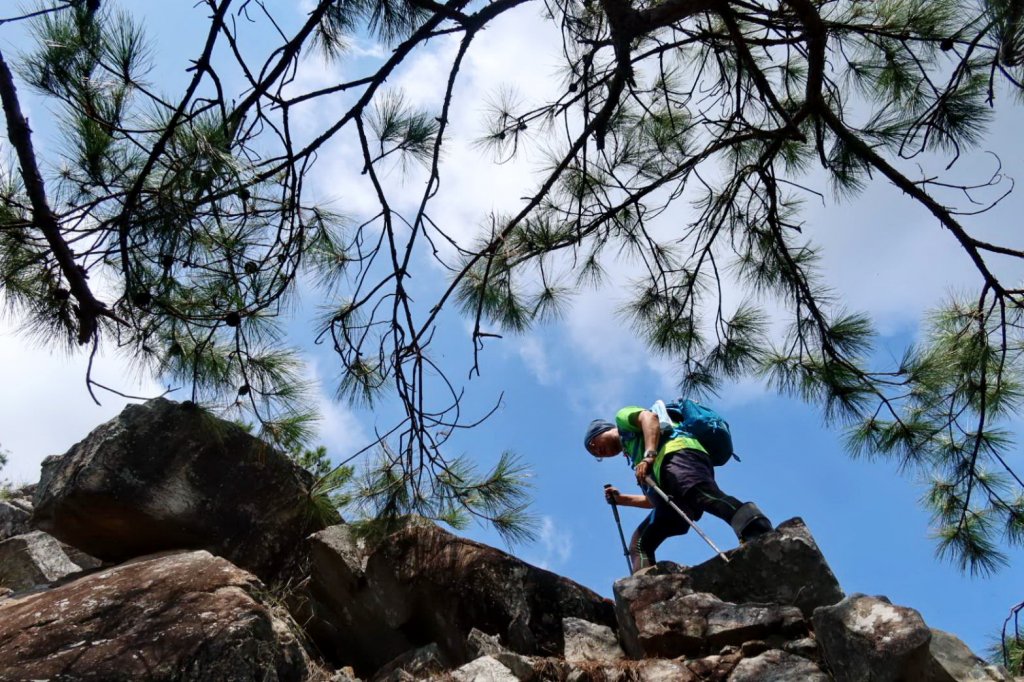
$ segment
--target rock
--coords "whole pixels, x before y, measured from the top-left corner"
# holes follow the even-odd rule
[[[811,637],[805,637],[786,642],[783,646],[783,650],[789,653],[806,658],[820,664],[821,657],[817,641]]]
[[[287,458],[236,425],[213,417],[201,409],[157,398],[142,405],[129,405],[114,419],[96,429],[62,456],[46,458],[34,499],[37,527],[101,560],[115,562],[158,551],[181,548],[204,548],[264,577],[270,577],[309,532],[324,527],[316,518],[309,492],[313,477]]]
[[[469,658],[474,659],[484,656],[489,656],[497,660],[511,671],[519,680],[534,680],[537,676],[534,659],[507,650],[501,645],[497,636],[488,635],[477,629],[473,628],[467,637],[467,649]]]
[[[12,494],[12,498],[0,499],[0,541],[19,535],[27,534],[33,530],[31,525],[32,507],[30,500]]]
[[[662,563],[658,563],[654,570],[620,579],[613,584],[613,592],[615,599],[615,612],[619,628],[620,641],[627,654],[634,659],[644,658],[645,652],[638,629],[638,614],[640,623],[644,622],[643,614],[647,613],[658,605],[671,599],[693,594],[692,581],[688,576],[675,571],[661,571]]]
[[[100,560],[66,543],[60,542],[60,546],[69,559],[84,570],[90,570],[104,565]]]
[[[757,537],[727,553],[730,562],[726,563],[718,557],[685,570],[693,591],[710,593],[725,601],[736,603],[753,603],[791,605],[798,607],[806,618],[810,617],[816,607],[837,604],[844,596],[836,578],[802,520],[795,518],[780,524],[775,531]]]
[[[720,602],[708,613],[705,634],[709,644],[714,647],[728,644],[741,645],[748,640],[764,638],[773,635],[787,637],[806,634],[807,626],[798,607],[773,604],[731,604],[727,602]]]
[[[744,658],[752,658],[758,656],[771,648],[768,643],[762,640],[752,640],[743,643],[740,648],[741,651]]]
[[[691,656],[705,654],[724,645],[741,645],[748,640],[765,638],[774,635],[786,636],[805,633],[806,625],[798,608],[791,606],[752,604],[733,604],[706,593],[685,594],[686,588],[679,590],[684,594],[651,601],[650,595],[663,595],[670,591],[649,583],[660,579],[670,584],[678,584],[679,576],[667,575],[655,578],[648,574],[638,579],[628,578],[618,581],[615,586],[616,604],[624,647],[635,658]],[[647,588],[640,588],[629,584],[635,579],[648,584]],[[630,603],[630,596],[640,597]]]
[[[0,542],[0,585],[17,592],[56,581],[68,575],[82,571],[81,567],[70,560],[56,539],[40,531],[35,531],[26,534],[15,536]]]
[[[620,613],[626,612],[628,620],[622,621],[623,643],[627,651],[635,658],[651,658],[655,657],[672,658],[679,656],[706,653],[705,633],[707,628],[707,614],[722,602],[712,595],[699,592],[648,604],[640,604],[616,609]]]
[[[625,659],[625,655],[613,630],[607,626],[597,625],[582,619],[570,618],[563,619],[564,652],[564,659],[571,664],[577,664],[586,662],[611,663]]]
[[[84,576],[57,587],[0,602],[0,679],[103,680],[107,682],[201,680],[243,681],[248,680],[302,681],[307,678],[308,662],[292,622],[275,614],[259,597],[265,588],[254,576],[204,551],[147,557]]]
[[[728,677],[742,658],[742,653],[738,651],[727,655],[713,655],[689,660],[685,663],[690,672],[700,680],[724,681]]]
[[[500,643],[500,639],[496,636],[485,633],[473,627],[467,637],[467,651],[472,660],[485,655],[493,656],[507,651]]]
[[[360,682],[353,669],[349,667],[347,667],[334,671],[328,682]]]
[[[459,682],[520,682],[518,678],[507,668],[495,659],[488,656],[484,656],[462,666],[451,673],[451,678]]]
[[[371,548],[361,549],[346,530],[330,528],[311,537],[311,574],[308,594],[313,616],[308,629],[321,650],[337,657],[337,664],[351,664],[360,674],[374,670],[406,650],[435,641],[449,661],[468,662],[467,636],[473,628],[499,635],[507,648],[524,655],[558,655],[563,649],[562,618],[575,617],[608,626],[615,624],[612,604],[593,592],[562,577],[530,565],[499,550],[455,536],[432,524],[412,523]]]
[[[372,678],[372,682],[399,682],[407,677],[414,679],[420,679],[438,674],[449,667],[436,643],[428,646],[406,652],[377,671]]]
[[[865,680],[884,682],[918,678],[929,662],[929,643],[932,635],[918,612],[909,608],[893,605],[878,598],[855,594],[835,605],[816,609],[813,616],[815,634],[825,660],[837,682],[859,682]]]
[[[977,656],[958,638],[951,634],[935,629],[931,629],[931,638],[928,649],[930,658],[927,675],[928,682],[991,682],[1007,680],[1009,676],[998,669],[990,670],[991,666],[985,661]]]
[[[698,678],[682,661],[659,659],[654,659],[640,662],[632,671],[633,675],[631,679],[635,679],[639,682],[697,682]]]
[[[815,664],[805,658],[776,649],[770,649],[753,658],[745,658],[738,663],[727,678],[728,682],[828,682],[832,679]]]

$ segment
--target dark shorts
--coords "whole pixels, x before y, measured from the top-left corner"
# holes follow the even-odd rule
[[[717,487],[715,483],[714,468],[708,455],[700,451],[688,449],[669,454],[663,461],[659,477],[661,489],[695,521],[700,519],[704,509],[685,498],[687,493],[695,486],[702,483],[709,483]],[[645,494],[654,504],[659,515],[667,513],[678,518],[676,514],[668,508],[655,492],[645,490]]]
[[[675,453],[664,460],[660,474],[661,488],[688,517],[695,522],[701,519],[705,511],[729,523],[742,502],[722,492],[714,479],[714,468],[706,454],[699,451],[686,450]],[[634,532],[629,551],[631,564],[634,571],[655,562],[655,552],[666,538],[685,534],[689,529],[689,524],[653,491],[644,491],[655,507]]]

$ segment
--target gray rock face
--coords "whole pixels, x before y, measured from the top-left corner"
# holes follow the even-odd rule
[[[484,656],[462,666],[451,673],[451,677],[458,682],[520,682],[518,678],[507,668],[495,659],[488,656]]]
[[[928,682],[998,682],[1009,679],[1002,671],[995,669],[982,659],[972,653],[970,649],[958,638],[951,634],[931,628],[931,637],[929,648]]]
[[[647,583],[660,579],[670,584],[678,584],[678,576],[652,576],[648,574],[638,579],[629,578],[616,582],[616,601],[624,645],[634,658],[690,656],[708,653],[726,645],[740,645],[750,640],[761,639],[775,635],[784,637],[799,636],[806,632],[806,624],[798,608],[791,606],[756,604],[733,604],[706,593],[684,593],[652,601],[641,597],[629,602],[631,596],[659,594],[665,591],[657,588],[638,588],[627,583],[637,580]]]
[[[271,575],[307,533],[314,529],[308,492],[312,477],[281,454],[234,425],[192,407],[157,398],[142,405],[130,405],[116,418],[96,429],[62,456],[46,459],[34,499],[37,527],[102,560],[114,562],[166,549],[204,548],[264,577]]]
[[[563,651],[562,618],[574,617],[609,626],[614,624],[612,604],[591,591],[555,574],[532,566],[497,549],[454,536],[431,524],[415,523],[391,535],[374,548],[362,551],[344,528],[332,528],[311,537],[310,617],[308,629],[321,650],[337,657],[337,664],[352,664],[360,675],[371,672],[406,650],[436,642],[449,661],[468,662],[467,636],[473,628],[499,635],[507,648],[519,654],[557,655]]]
[[[676,660],[654,659],[643,662],[633,669],[634,678],[642,682],[696,682],[699,678],[683,663]]]
[[[307,678],[308,662],[290,621],[277,616],[259,598],[262,586],[254,576],[205,552],[188,552],[141,559],[88,575],[49,590],[0,601],[0,679],[102,680],[109,682],[204,680],[242,681],[247,680],[299,681]]]
[[[844,596],[836,578],[803,521],[796,517],[780,524],[775,532],[764,534],[727,553],[729,560],[728,565],[718,557],[685,570],[694,591],[711,593],[723,600],[735,603],[771,603],[797,606],[808,619],[816,607],[837,604]]]
[[[831,678],[812,662],[806,659],[777,649],[772,649],[752,658],[745,658],[738,663],[728,678],[728,682],[829,682]]]
[[[428,646],[406,652],[377,671],[370,682],[400,682],[406,678],[419,679],[439,674],[449,667],[446,662],[442,653],[435,643]]]
[[[68,575],[79,572],[82,568],[70,560],[56,539],[40,531],[34,531],[26,534],[15,536],[0,542],[0,585],[16,592],[53,582]]]
[[[813,620],[816,636],[827,664],[837,682],[893,682],[906,679],[920,679],[928,666],[931,633],[916,610],[891,604],[881,599],[857,594],[847,598],[835,606],[821,607],[814,612]]]
[[[631,576],[615,582],[613,586],[615,601],[615,613],[619,628],[620,641],[629,656],[638,659],[645,655],[638,626],[644,623],[644,615],[659,604],[694,593],[691,579],[686,575],[679,572],[675,566],[667,567],[662,563],[658,563],[652,570],[640,575]]]
[[[32,531],[31,523],[32,507],[30,500],[16,496],[6,499],[0,499],[0,541],[19,535],[25,534]]]
[[[564,618],[563,622],[564,644],[564,657],[567,662],[574,664],[590,662],[609,663],[623,660],[625,655],[614,632],[610,627],[594,624],[578,618]]]
[[[474,659],[484,656],[490,656],[509,669],[519,680],[532,680],[537,677],[533,658],[509,651],[502,646],[496,636],[491,636],[473,628],[467,638],[467,648],[470,658]]]

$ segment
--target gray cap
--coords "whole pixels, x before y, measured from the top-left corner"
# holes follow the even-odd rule
[[[588,445],[594,438],[608,430],[615,428],[615,425],[605,420],[599,419],[595,419],[588,426],[584,440],[584,447],[589,453]]]

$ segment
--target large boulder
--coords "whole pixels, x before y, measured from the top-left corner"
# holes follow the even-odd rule
[[[718,557],[685,570],[694,591],[711,593],[723,600],[736,603],[772,603],[797,606],[808,619],[816,607],[837,604],[844,596],[835,576],[802,519],[794,518],[780,524],[775,531],[756,537],[728,553],[728,564]]]
[[[817,608],[813,616],[815,633],[825,660],[837,682],[896,682],[902,680],[923,680],[929,664],[929,647],[931,632],[917,611],[910,608],[893,605],[884,599],[855,594],[833,606]]]
[[[723,601],[708,593],[690,592],[684,588],[663,599],[651,600],[642,598],[631,601],[628,578],[615,583],[616,605],[624,648],[634,658],[693,656],[710,653],[727,645],[740,645],[749,641],[774,637],[780,639],[805,635],[807,628],[801,613],[796,607],[773,604],[735,604]],[[668,583],[673,576],[662,576]],[[644,578],[658,578],[649,575]]]
[[[727,682],[828,682],[832,679],[813,662],[801,657],[776,649],[771,649],[755,657],[742,659],[731,672]]]
[[[435,642],[447,658],[457,664],[469,660],[467,637],[473,628],[499,637],[510,650],[525,655],[561,655],[563,648],[562,618],[573,617],[613,627],[615,622],[611,602],[563,577],[530,565],[500,550],[452,535],[433,524],[415,521],[370,548],[363,548],[345,525],[329,528],[312,536],[307,628],[322,651],[337,663],[352,664],[360,674],[369,674],[404,651]]]
[[[579,618],[564,618],[563,623],[564,649],[564,658],[569,664],[591,663],[612,663],[623,660],[625,656],[614,631],[608,626],[594,624]]]
[[[974,654],[963,641],[951,634],[932,628],[929,646],[929,661],[926,679],[930,682],[1005,682],[1010,679],[1009,673],[1000,666],[993,666]]]
[[[82,571],[82,567],[72,561],[64,551],[56,539],[40,531],[35,531],[0,541],[0,587],[5,587],[17,592],[56,581],[68,575]]]
[[[311,475],[236,425],[219,419],[189,403],[180,404],[157,398],[142,405],[127,406],[119,416],[96,429],[62,456],[45,459],[35,498],[35,521],[39,528],[99,559],[115,562],[158,551],[181,548],[206,549],[264,577],[269,577],[307,534],[324,526],[312,512]]]
[[[273,613],[260,596],[264,589],[254,576],[221,559],[202,551],[148,557],[93,573],[51,589],[0,601],[0,680],[42,679],[123,681],[242,680],[302,681],[308,678],[308,659],[295,633],[294,623]]]

